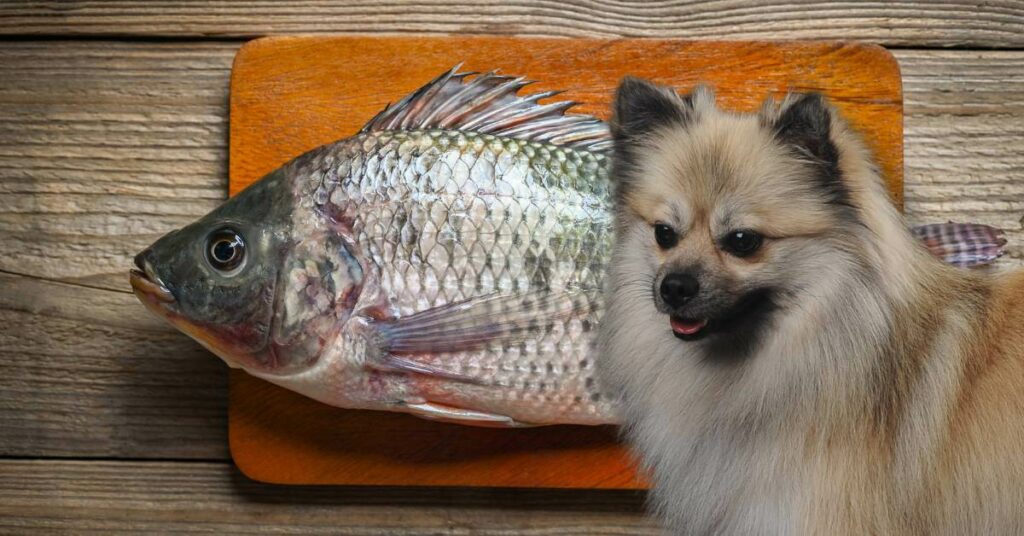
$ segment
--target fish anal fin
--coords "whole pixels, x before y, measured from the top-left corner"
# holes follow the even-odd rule
[[[535,426],[527,423],[521,423],[508,416],[463,408],[427,401],[428,402],[407,403],[403,405],[407,412],[420,418],[463,425],[498,428],[517,428]]]

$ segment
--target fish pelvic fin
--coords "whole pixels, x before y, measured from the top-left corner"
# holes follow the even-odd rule
[[[563,101],[541,104],[540,100],[558,95],[558,90],[518,96],[520,90],[533,82],[520,77],[500,75],[493,71],[486,73],[460,72],[460,63],[392,105],[388,105],[365,125],[360,132],[445,129],[503,136],[598,152],[608,152],[611,148],[611,139],[607,123],[592,116],[566,113],[577,102]]]

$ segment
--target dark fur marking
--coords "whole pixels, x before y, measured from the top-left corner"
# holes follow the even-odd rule
[[[661,127],[673,125],[684,127],[689,123],[692,113],[692,101],[690,97],[673,96],[672,90],[635,77],[625,77],[617,88],[613,105],[613,115],[610,124],[613,141],[613,152],[612,167],[610,175],[616,201],[621,201],[632,179],[633,171],[638,167],[643,137]]]
[[[613,137],[617,140],[636,138],[663,126],[676,125],[684,126],[688,123],[692,110],[689,97],[682,97],[675,95],[672,89],[663,87],[642,79],[627,76],[621,82],[616,91],[611,126]]]
[[[830,136],[831,130],[831,111],[821,94],[811,93],[801,96],[784,110],[772,126],[776,138],[782,143],[798,151],[801,156],[809,157],[820,170],[816,173],[817,185],[826,197],[827,202],[847,208],[852,208],[849,192],[843,183],[839,163],[839,153]]]
[[[752,354],[756,346],[769,326],[773,313],[779,309],[773,289],[766,288],[750,291],[723,315],[710,321],[705,329],[708,333],[705,362],[717,364],[733,364],[741,361]]]

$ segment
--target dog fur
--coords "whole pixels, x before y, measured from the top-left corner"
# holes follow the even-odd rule
[[[834,108],[818,95],[790,95],[781,103],[768,100],[759,113],[734,113],[718,109],[712,91],[701,87],[686,95],[630,77],[617,90],[613,113],[616,243],[607,283],[607,308],[601,324],[598,370],[605,384],[620,396],[626,433],[652,479],[651,507],[674,534],[1024,534],[1024,273],[979,273],[943,265],[917,243],[894,207],[867,148]],[[664,274],[681,270],[697,274],[701,290],[690,307],[711,319],[710,332],[696,340],[679,340],[669,325],[671,309],[657,297]],[[759,251],[740,258],[722,250],[720,236],[736,229],[753,229],[766,237]],[[654,224],[668,224],[679,233],[678,244],[663,249],[655,242]],[[725,330],[714,331],[715,315],[726,315]],[[757,314],[744,310],[756,296]]]

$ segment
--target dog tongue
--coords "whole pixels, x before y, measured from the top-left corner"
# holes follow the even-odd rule
[[[691,335],[696,333],[702,329],[707,324],[707,320],[690,321],[675,317],[670,317],[670,323],[672,328],[675,333],[686,335]]]

